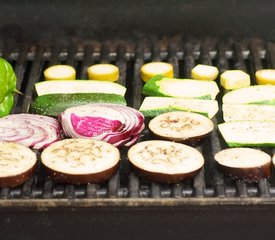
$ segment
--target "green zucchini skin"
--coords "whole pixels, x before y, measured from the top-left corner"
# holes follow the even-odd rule
[[[143,88],[142,93],[149,96],[158,96],[165,97],[168,96],[164,94],[159,91],[159,87],[156,83],[161,80],[161,79],[165,77],[161,75],[157,75],[155,76],[148,81],[146,83]]]
[[[66,108],[93,103],[114,103],[124,105],[126,105],[126,101],[124,97],[120,95],[115,94],[97,93],[74,93],[72,94],[51,94],[43,95],[36,97],[31,107],[32,113],[56,117],[60,115]]]
[[[182,109],[174,107],[169,107],[171,108],[163,108],[147,110],[140,110],[146,118],[147,117],[154,117],[160,115],[160,114],[174,111],[179,111],[192,112],[200,114],[204,116],[209,117],[207,113],[192,111],[189,109]]]

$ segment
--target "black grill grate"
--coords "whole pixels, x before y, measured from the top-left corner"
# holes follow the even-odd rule
[[[190,77],[192,67],[198,63],[208,64],[218,66],[221,73],[226,69],[241,69],[247,71],[250,75],[253,83],[255,83],[254,72],[261,68],[275,68],[275,44],[257,39],[248,40],[237,42],[230,40],[226,42],[219,42],[214,39],[206,39],[202,41],[185,41],[177,39],[164,39],[140,40],[135,43],[131,42],[74,42],[69,45],[57,43],[53,45],[44,44],[24,45],[0,42],[0,55],[12,63],[18,78],[18,87],[25,95],[16,95],[15,99],[16,103],[13,113],[28,112],[32,101],[35,96],[34,89],[34,83],[43,80],[43,71],[47,66],[60,63],[73,65],[77,71],[77,77],[83,79],[87,78],[86,70],[91,64],[109,62],[117,65],[120,69],[120,77],[119,82],[127,87],[126,99],[129,105],[138,109],[143,99],[141,92],[143,84],[140,79],[139,70],[144,63],[152,61],[169,61],[175,68],[175,77]],[[81,198],[165,198],[204,198],[205,200],[231,198],[237,199],[254,197],[259,198],[275,198],[275,178],[274,173],[269,180],[263,180],[256,184],[236,183],[232,181],[219,172],[214,164],[213,155],[226,146],[216,130],[209,139],[197,149],[203,153],[206,160],[205,168],[192,180],[172,185],[150,183],[138,178],[129,168],[126,157],[127,148],[122,148],[122,162],[119,172],[108,182],[103,184],[75,185],[57,184],[46,176],[42,168],[38,166],[34,177],[21,186],[13,189],[5,188],[0,189],[0,199],[59,199],[64,198],[68,199]],[[141,141],[150,138],[148,130],[145,130]],[[275,149],[264,148],[270,155],[274,155]],[[220,111],[216,120],[217,123],[221,117]],[[220,101],[222,93],[217,97]]]

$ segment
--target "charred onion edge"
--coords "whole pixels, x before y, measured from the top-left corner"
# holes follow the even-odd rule
[[[9,187],[11,188],[16,187],[22,184],[32,177],[35,171],[36,166],[36,162],[31,168],[24,172],[16,175],[3,177],[0,177],[0,187]]]
[[[114,176],[118,169],[120,164],[119,160],[115,165],[103,171],[89,174],[73,174],[65,173],[58,171],[52,169],[43,164],[44,169],[45,167],[46,172],[54,181],[62,183],[79,184],[97,183],[101,183],[106,181],[110,179],[113,175]]]

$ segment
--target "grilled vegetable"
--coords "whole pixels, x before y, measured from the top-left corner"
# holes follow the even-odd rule
[[[131,165],[136,172],[141,176],[151,181],[159,182],[172,183],[176,183],[182,180],[194,177],[200,170],[204,164],[204,159],[201,153],[195,149],[186,145],[178,143],[167,141],[160,141],[152,140],[138,143],[130,148],[128,152],[128,158]]]
[[[29,114],[25,114],[15,114],[4,117],[0,119],[0,140],[10,142],[15,142],[36,149],[40,149],[45,147],[49,145],[55,141],[59,140],[60,136],[60,126],[58,122],[53,118],[45,116]]]
[[[264,69],[256,71],[255,76],[256,76],[256,80],[257,84],[270,84],[275,85],[275,69]]]
[[[163,76],[157,75],[149,80],[143,87],[143,92],[145,95],[154,96],[175,97],[176,98],[187,98],[191,99],[195,98],[202,99],[215,99],[215,98],[219,91],[217,84],[213,81],[205,81],[186,79],[164,78]]]
[[[0,58],[0,118],[9,114],[13,106],[14,102],[13,93],[17,92],[18,93],[19,93],[17,89],[16,88],[16,80],[17,82],[16,76],[12,67],[7,61],[2,58]]]
[[[0,187],[15,187],[20,185],[26,181],[32,176],[34,172],[37,159],[35,153],[28,148],[20,144],[14,143],[4,142],[0,142]]]
[[[228,70],[221,74],[220,79],[221,86],[226,89],[229,90],[237,89],[249,86],[250,84],[250,77],[248,74],[241,70]]]
[[[177,111],[182,111],[193,112],[201,114],[210,118],[212,118],[218,111],[218,102],[215,100],[188,99],[184,99],[164,97],[146,97],[142,103],[139,110],[143,113],[145,117],[154,117],[158,115],[166,112]]]
[[[89,104],[66,109],[61,115],[62,126],[65,134],[70,137],[77,138],[92,138],[98,140],[102,140],[117,146],[125,145],[128,146],[134,143],[139,137],[140,132],[144,129],[144,116],[138,111],[132,108],[126,106],[115,104]]]
[[[119,78],[119,69],[117,66],[110,64],[97,64],[90,66],[87,70],[89,78],[89,79],[94,80],[100,80],[112,81],[117,81]]]
[[[61,182],[75,184],[100,183],[109,180],[116,172],[119,166],[120,154],[117,148],[105,142],[88,139],[67,139],[52,144],[43,151],[41,157],[42,164],[44,165],[48,174],[56,181]]]
[[[124,97],[120,95],[113,94],[97,93],[75,93],[71,94],[52,94],[44,95],[36,97],[32,106],[32,112],[38,114],[52,116],[57,116],[61,114],[66,108],[93,103],[115,103],[119,104],[126,105],[126,101]]]
[[[263,151],[249,148],[233,148],[229,149],[225,149],[215,154],[215,159],[222,171],[224,171],[228,175],[234,179],[243,181],[248,182],[256,182],[263,179],[270,177],[271,173],[271,157]]]
[[[156,75],[162,75],[166,77],[173,78],[174,76],[173,70],[173,66],[171,64],[163,62],[153,62],[145,64],[141,67],[141,79],[145,82],[146,82],[150,79]]]
[[[200,64],[197,64],[191,71],[191,76],[193,79],[202,80],[212,80],[212,81],[216,79],[218,75],[219,72],[217,68],[213,66],[204,65]]]
[[[230,122],[223,123],[218,125],[218,127],[224,139],[229,147],[254,146],[275,146],[275,121],[234,121]]]
[[[214,125],[212,121],[206,117],[199,114],[186,112],[176,111],[178,112],[170,112],[162,114],[152,119],[149,123],[149,128],[158,138],[180,142],[193,145],[196,145],[202,141],[205,137],[209,135],[214,128]]]
[[[275,103],[275,86],[269,85],[260,85],[258,86],[252,86],[232,91],[225,94],[222,100],[224,104],[259,104],[274,105]]]
[[[75,80],[76,78],[76,73],[75,69],[71,66],[67,65],[55,65],[48,68],[44,71],[44,76],[45,80]]]
[[[117,94],[123,96],[125,95],[126,89],[125,87],[119,84],[108,81],[83,80],[71,81],[63,81],[61,80],[57,81],[51,80],[53,81],[49,81],[39,82],[35,84],[35,88],[38,96],[49,94],[66,93],[102,93]]]
[[[275,106],[273,105],[269,105],[243,104],[223,104],[222,108],[223,112],[223,118],[225,122],[232,121],[252,120],[259,121],[271,121],[275,120]]]

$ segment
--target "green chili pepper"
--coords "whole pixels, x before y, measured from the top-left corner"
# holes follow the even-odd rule
[[[2,117],[9,114],[13,106],[14,102],[13,93],[17,92],[18,93],[19,93],[17,89],[16,88],[16,76],[12,67],[7,61],[2,58],[0,58],[0,117]]]

